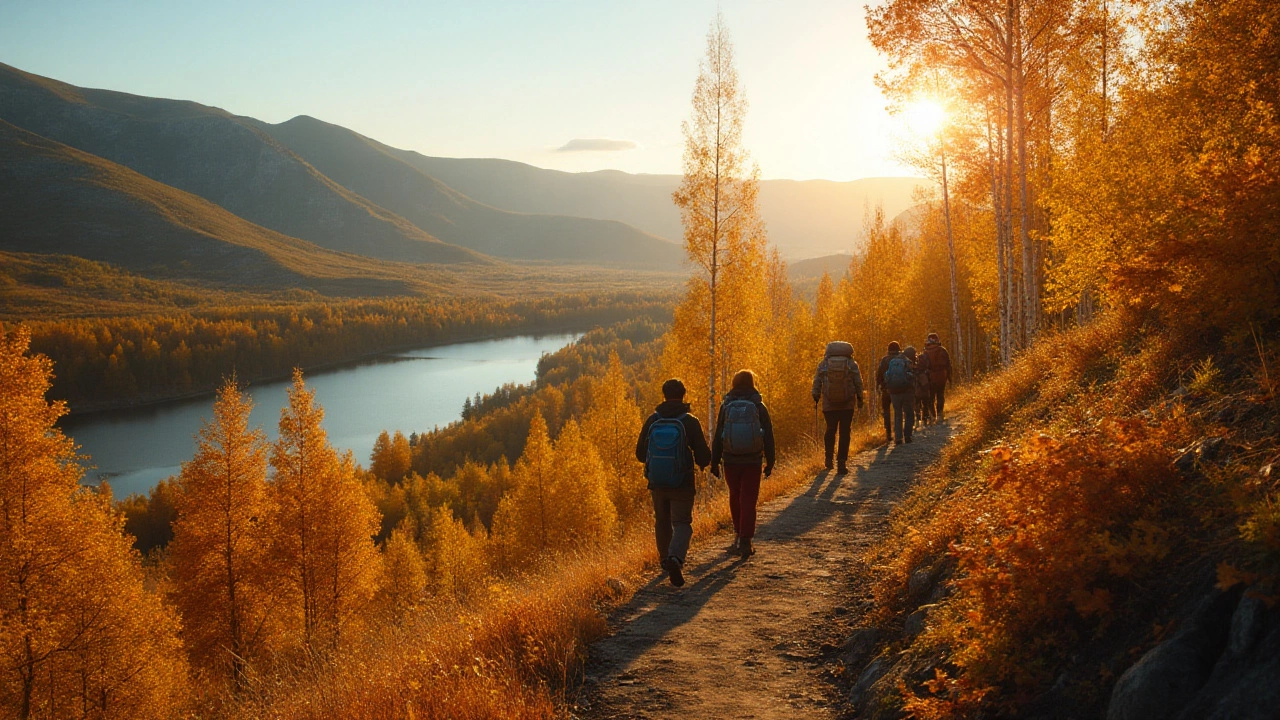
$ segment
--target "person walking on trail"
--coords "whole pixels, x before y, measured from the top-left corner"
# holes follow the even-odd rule
[[[711,474],[722,478],[721,467],[723,462],[723,478],[728,487],[731,516],[735,532],[734,548],[744,560],[755,553],[752,542],[755,532],[759,491],[762,475],[767,478],[771,475],[775,461],[774,435],[770,416],[756,387],[753,372],[744,369],[734,375],[730,391],[725,395],[719,410],[716,425],[717,431],[712,443]]]
[[[902,351],[911,361],[911,368],[913,376],[913,403],[915,422],[914,427],[924,427],[931,423],[931,390],[928,371],[928,359],[922,352],[918,352],[914,346],[909,346]]]
[[[699,420],[690,413],[690,405],[684,401],[686,389],[682,381],[672,378],[662,385],[664,400],[644,423],[637,442],[636,458],[645,464],[645,473],[654,508],[655,537],[662,568],[668,573],[671,584],[676,587],[684,586],[683,568],[692,535],[692,514],[695,492],[694,467],[706,468],[712,458]]]
[[[852,420],[855,411],[863,406],[863,385],[859,367],[852,357],[853,345],[843,341],[834,341],[827,344],[824,358],[818,365],[814,378],[811,393],[815,406],[821,401],[826,426],[824,438],[825,466],[827,470],[833,470],[833,453],[835,456],[837,474],[846,474]],[[838,452],[835,449],[837,431],[839,435]]]
[[[931,403],[934,422],[939,422],[943,419],[946,385],[952,382],[953,369],[948,352],[941,343],[939,335],[935,332],[930,332],[927,337],[924,353],[928,363],[928,370],[931,395]]]
[[[896,340],[888,344],[888,354],[880,360],[876,375],[876,384],[881,393],[883,414],[886,433],[886,443],[892,441],[894,445],[911,442],[914,420],[914,379],[909,360],[902,351],[900,345]]]

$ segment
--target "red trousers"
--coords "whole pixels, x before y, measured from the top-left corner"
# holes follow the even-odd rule
[[[754,537],[757,515],[757,504],[763,468],[758,464],[742,465],[724,464],[724,477],[729,490],[729,502],[735,534],[741,539],[750,539]]]

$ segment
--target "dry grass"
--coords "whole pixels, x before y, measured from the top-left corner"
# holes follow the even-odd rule
[[[203,698],[198,715],[229,718],[350,719],[431,718],[462,720],[485,718],[549,718],[556,716],[578,679],[591,642],[607,633],[606,617],[654,572],[657,558],[648,524],[641,521],[620,539],[594,552],[558,557],[523,579],[497,581],[466,605],[438,604],[397,625],[387,623],[369,632],[360,642],[331,660],[296,663],[269,680],[265,679],[234,702],[222,696]],[[819,454],[811,444],[784,463],[762,484],[760,502],[768,502],[807,482],[820,468]],[[712,478],[710,487],[703,487],[695,514],[695,542],[703,541],[727,528],[730,522],[722,484]],[[874,445],[879,433],[860,432],[852,444],[855,451]]]

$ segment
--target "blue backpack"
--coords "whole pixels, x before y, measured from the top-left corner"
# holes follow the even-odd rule
[[[900,354],[890,358],[887,367],[884,378],[885,385],[891,393],[899,393],[908,391],[913,389],[913,378],[906,357]]]
[[[725,453],[731,455],[750,455],[764,450],[764,437],[758,409],[754,401],[747,399],[735,399],[725,403],[725,421],[721,436]]]
[[[645,466],[645,476],[652,488],[676,488],[684,483],[689,469],[686,462],[687,440],[683,420],[684,414],[677,418],[659,418],[652,423],[649,430],[647,456]]]

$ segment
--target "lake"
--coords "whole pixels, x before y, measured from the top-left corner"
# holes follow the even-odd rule
[[[580,333],[516,337],[445,345],[385,354],[356,363],[321,370],[306,376],[325,412],[324,426],[330,441],[339,451],[351,450],[360,464],[367,466],[373,445],[380,431],[421,432],[459,420],[464,400],[478,393],[486,394],[505,383],[533,382],[540,357],[575,341]],[[60,426],[90,458],[85,483],[109,479],[116,499],[135,493],[145,493],[161,479],[180,473],[180,464],[191,459],[195,451],[194,436],[204,420],[212,416],[213,395],[63,419]],[[280,411],[287,403],[288,380],[255,384],[247,388],[255,404],[251,417],[252,424],[261,426],[271,440],[276,439]]]

